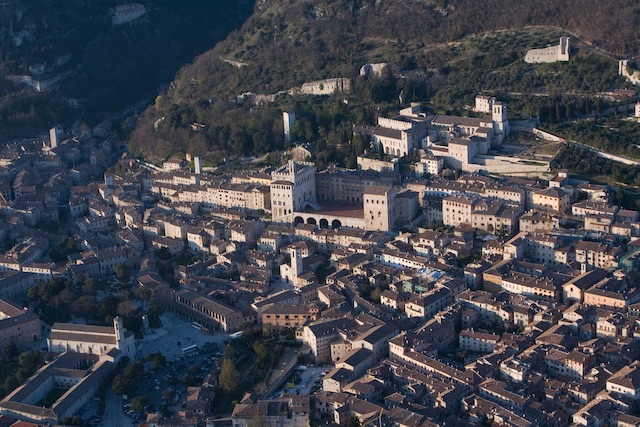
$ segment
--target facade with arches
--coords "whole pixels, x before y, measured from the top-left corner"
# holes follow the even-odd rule
[[[319,211],[320,212],[295,212],[292,216],[291,222],[295,225],[300,224],[307,224],[316,226],[321,229],[338,229],[343,227],[364,229],[365,225],[364,218],[360,215],[356,217],[354,216],[346,216],[332,215],[331,213]]]

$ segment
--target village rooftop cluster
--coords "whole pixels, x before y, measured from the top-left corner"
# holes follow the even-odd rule
[[[491,97],[478,97],[475,110],[489,114],[482,117],[428,116],[416,104],[364,131],[372,136],[372,153],[358,158],[358,169],[316,169],[303,145],[293,149],[278,167],[225,174],[205,173],[200,157],[167,160],[161,168],[123,155],[115,172],[104,172],[124,151],[113,139],[91,137],[92,130],[79,129],[73,138],[53,128],[49,140],[9,145],[0,150],[2,205],[1,238],[10,243],[0,261],[0,343],[17,342],[21,347],[45,337],[52,360],[0,402],[3,417],[55,425],[90,401],[122,357],[139,358],[138,343],[117,317],[110,327],[59,323],[43,328],[37,315],[22,305],[31,286],[57,278],[110,280],[119,264],[132,271],[131,288],[145,287],[165,310],[190,321],[209,334],[237,334],[248,328],[268,334],[290,329],[301,344],[295,356],[325,370],[312,384],[281,389],[297,363],[287,366],[277,385],[262,395],[249,394],[232,410],[233,427],[309,427],[310,422],[406,427],[495,423],[506,426],[639,426],[640,374],[639,356],[640,292],[637,269],[640,250],[640,214],[616,205],[614,189],[576,179],[563,170],[550,179],[495,177],[484,172],[524,163],[491,154],[492,147],[500,146],[511,131],[504,104]],[[145,426],[217,426],[209,407],[215,395],[215,379],[209,378],[173,419],[148,413]],[[158,270],[158,260],[180,257],[185,251],[198,257],[195,262],[177,266],[168,276]],[[51,251],[71,235],[81,250],[54,262]],[[36,405],[54,387],[69,389],[50,409]],[[410,169],[400,167],[398,157],[418,155]]]

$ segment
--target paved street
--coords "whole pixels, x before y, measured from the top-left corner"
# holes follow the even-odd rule
[[[122,397],[118,396],[109,388],[106,394],[105,405],[105,413],[99,426],[112,427],[133,427],[134,423],[132,419],[128,418],[122,411]]]
[[[283,279],[276,279],[273,284],[270,294],[272,294],[283,290],[287,290],[294,289],[293,284]]]

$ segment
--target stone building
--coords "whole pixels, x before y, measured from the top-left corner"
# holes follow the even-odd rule
[[[125,329],[123,325],[123,321],[121,317],[116,317],[113,322],[113,327],[109,327],[64,323],[54,323],[47,341],[49,351],[56,353],[61,353],[69,351],[88,354],[103,355],[108,353],[115,348],[119,350],[122,354],[132,360],[135,358],[136,351],[135,344],[135,338],[133,334]]]
[[[271,193],[271,205],[272,215],[274,219],[285,217],[295,212],[304,210],[307,205],[315,206],[316,200],[315,167],[314,163],[304,163],[290,160],[286,165],[279,168],[272,173]]]
[[[41,325],[39,317],[34,313],[25,308],[21,308],[7,301],[0,299],[0,346],[4,347],[6,345],[13,342],[19,345],[38,340],[40,336]]]

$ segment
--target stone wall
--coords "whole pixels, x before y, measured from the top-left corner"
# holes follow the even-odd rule
[[[567,141],[563,138],[536,128],[532,129],[532,133],[536,136],[540,138],[548,141],[559,142],[563,142]]]
[[[322,95],[331,95],[335,93],[348,93],[350,90],[350,80],[346,78],[334,78],[332,79],[328,79],[304,83],[300,88],[292,90],[299,94]]]
[[[569,38],[562,36],[557,46],[551,46],[540,49],[532,49],[527,52],[524,61],[528,63],[550,63],[562,61],[569,61],[569,55],[570,51]]]

